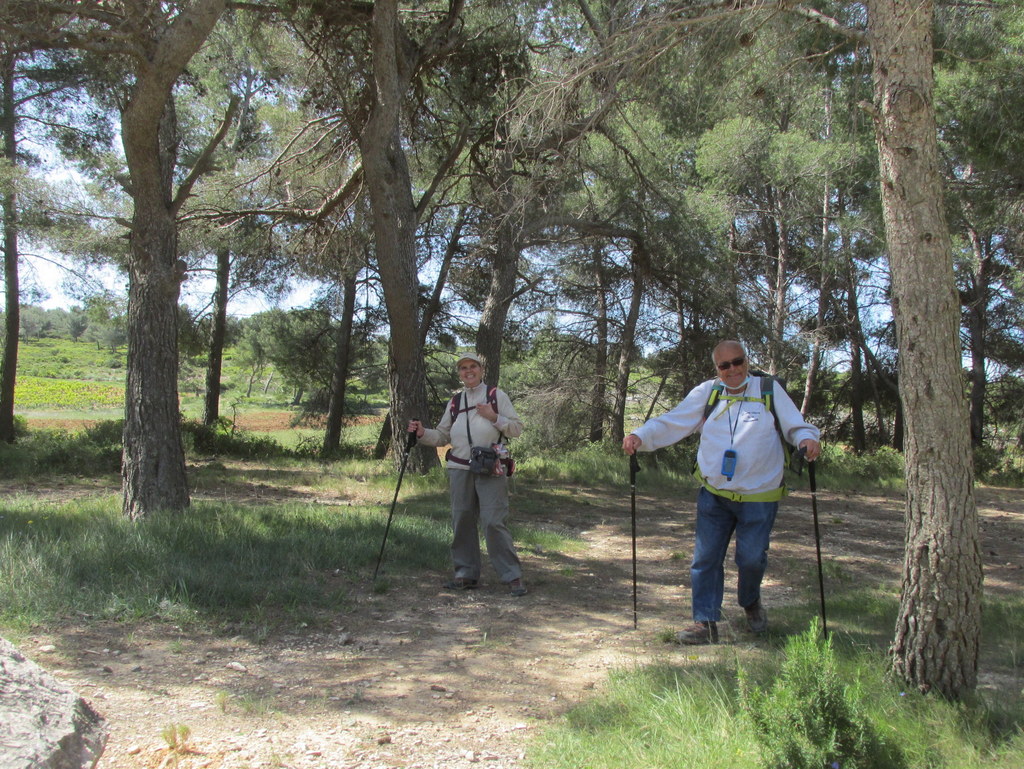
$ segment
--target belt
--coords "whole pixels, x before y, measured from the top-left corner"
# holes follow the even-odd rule
[[[461,465],[468,466],[470,465],[470,460],[460,458],[454,455],[453,451],[450,448],[445,455],[445,460]]]
[[[694,475],[705,489],[713,494],[737,502],[773,502],[781,500],[788,493],[784,484],[777,488],[765,492],[751,493],[746,494],[714,488],[701,474],[699,468],[695,466]]]

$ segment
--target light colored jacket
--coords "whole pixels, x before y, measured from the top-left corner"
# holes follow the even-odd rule
[[[473,388],[464,389],[458,396],[458,412],[453,423],[449,401],[439,422],[435,429],[425,428],[420,442],[429,446],[440,446],[451,445],[447,466],[451,468],[467,470],[471,448],[467,431],[467,418],[474,446],[489,446],[499,440],[499,433],[508,438],[519,437],[523,431],[523,425],[506,393],[499,388],[496,393],[498,417],[495,423],[476,413],[476,406],[487,402],[488,384],[482,383]],[[453,457],[463,462],[453,461]]]
[[[704,423],[703,417],[713,386],[720,380],[712,379],[699,384],[672,410],[650,420],[632,433],[642,440],[640,451],[651,451],[673,444],[698,431],[701,435],[696,462],[703,478],[715,488],[742,494],[757,494],[777,488],[782,484],[785,456],[771,412],[764,403],[748,400],[732,400],[724,393]],[[820,434],[818,428],[806,422],[784,389],[776,384],[772,391],[780,426],[788,442],[795,445],[808,438],[818,441]],[[731,481],[721,473],[724,452],[730,448],[737,452],[736,469]],[[761,398],[762,377],[751,376],[744,397]]]

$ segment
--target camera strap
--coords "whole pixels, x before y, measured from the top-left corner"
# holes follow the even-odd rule
[[[465,414],[467,435],[470,448],[474,445],[470,429],[470,422],[471,414],[475,409],[473,410],[469,407],[467,390],[463,390],[462,395],[464,406],[461,412]],[[504,443],[504,434],[499,430],[499,434],[498,443]],[[495,399],[495,411],[497,414],[496,401],[496,396]]]

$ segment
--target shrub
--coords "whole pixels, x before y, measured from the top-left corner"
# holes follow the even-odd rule
[[[896,769],[906,766],[906,760],[896,746],[887,746],[840,678],[831,641],[823,639],[819,622],[816,618],[807,632],[788,641],[781,673],[769,689],[761,688],[752,682],[748,673],[741,668],[739,674],[741,705],[744,714],[750,719],[760,743],[762,763],[766,769]]]
[[[826,442],[823,446],[822,458],[817,461],[819,474],[826,476],[828,485],[833,488],[897,488],[902,485],[904,478],[904,455],[891,447],[881,447],[871,452],[856,454],[844,446]]]
[[[15,477],[42,472],[63,472],[81,476],[104,474],[119,471],[121,461],[123,420],[113,420],[98,423],[77,433],[50,430],[28,431],[13,445],[3,445],[0,449],[0,476]]]
[[[221,417],[215,425],[209,426],[194,420],[183,421],[183,437],[187,450],[206,455],[221,456],[230,456],[253,459],[289,456],[289,452],[272,438],[259,436],[236,428],[227,420]]]
[[[1009,447],[998,449],[989,445],[973,447],[974,464],[978,479],[988,483],[1018,487],[1024,485],[1024,464],[1019,451]]]

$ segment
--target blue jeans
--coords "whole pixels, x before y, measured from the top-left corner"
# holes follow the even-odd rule
[[[778,502],[735,502],[713,494],[705,488],[701,488],[698,495],[694,553],[691,570],[692,611],[694,621],[720,621],[724,591],[724,564],[729,542],[734,532],[736,536],[735,557],[738,573],[737,596],[740,607],[747,607],[759,600],[761,584],[766,568],[770,536],[778,509]]]

